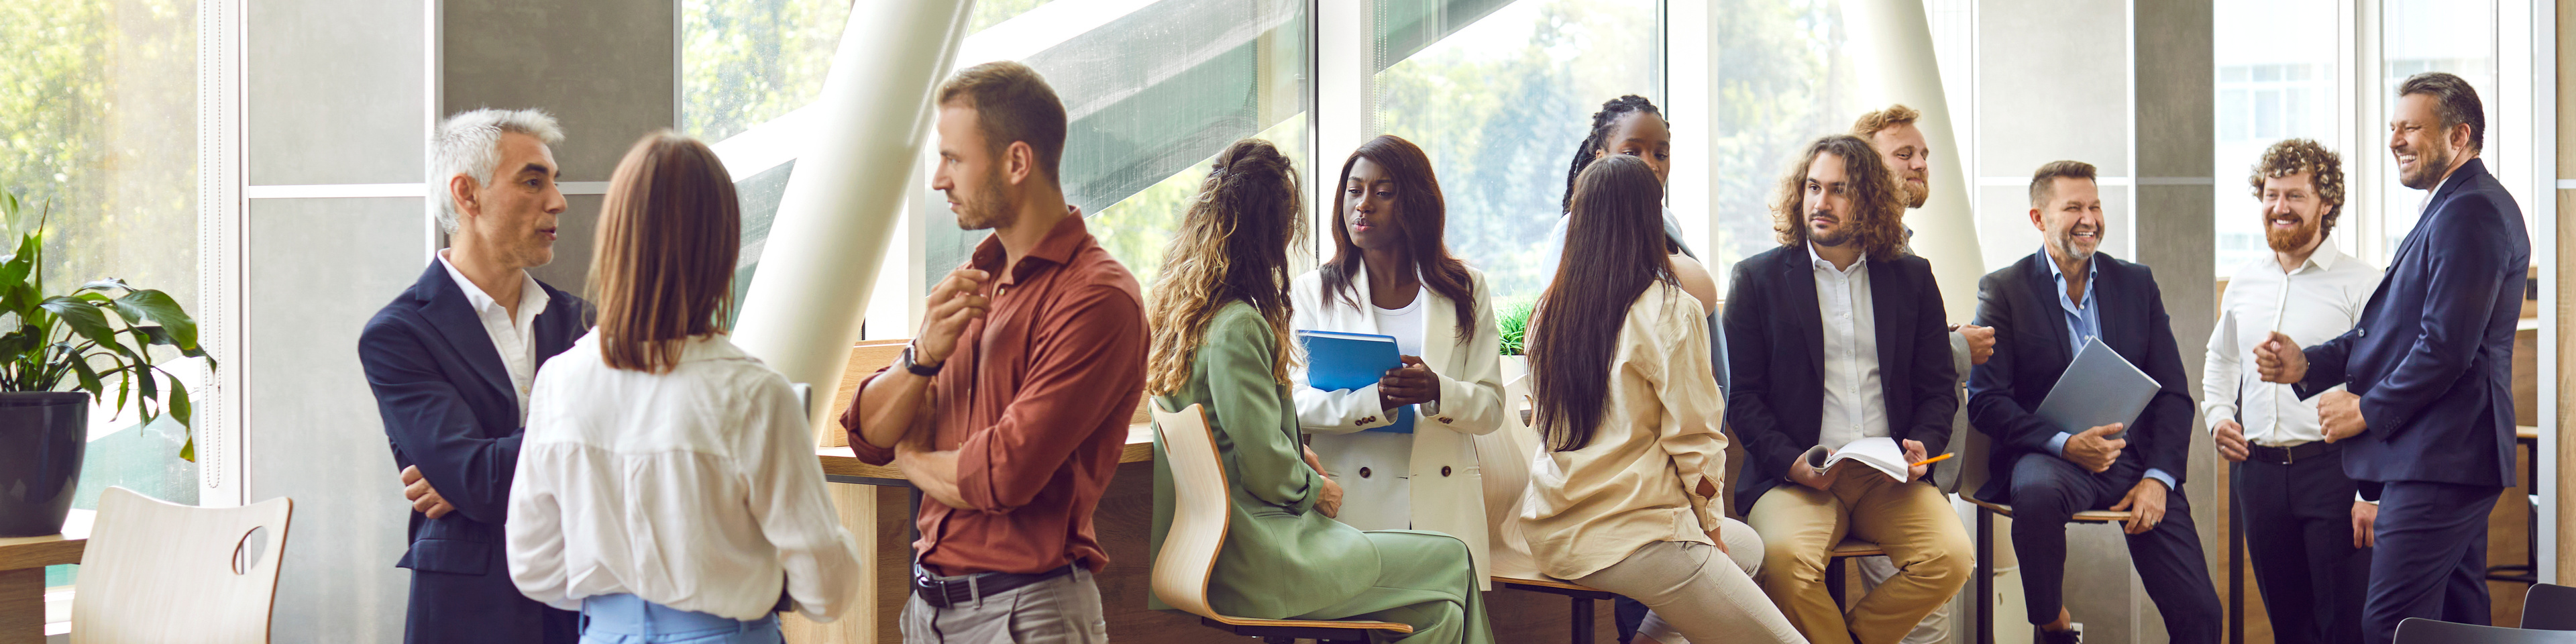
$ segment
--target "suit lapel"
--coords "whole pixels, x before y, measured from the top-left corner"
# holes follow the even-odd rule
[[[2116,352],[2128,357],[2134,362],[2144,363],[2143,331],[2134,327],[2132,323],[2144,320],[2144,313],[2130,310],[2144,305],[2132,298],[2125,282],[2126,273],[2103,266],[2111,257],[2105,253],[2097,253],[2094,260],[2096,267],[2093,287],[2102,341]]]
[[[1795,324],[1796,336],[1804,347],[1811,373],[1820,379],[1824,373],[1822,350],[1823,339],[1821,311],[1813,273],[1812,261],[1802,246],[1782,254],[1781,271],[1784,286],[1781,290],[1786,319],[1804,321],[1804,324]]]
[[[582,311],[578,300],[555,291],[548,285],[549,302],[545,312],[540,314],[533,322],[536,326],[534,337],[536,345],[535,366],[541,369],[545,361],[569,349],[572,342],[582,334]]]
[[[2072,356],[2068,348],[2070,337],[2063,308],[2059,301],[2060,295],[2048,262],[2052,261],[2044,250],[2031,256],[2026,272],[2034,299],[2035,324],[2044,330],[2041,334],[2045,339],[2042,350],[2048,358],[2047,364],[2065,365],[2071,362]]]
[[[1449,357],[1459,339],[1455,323],[1455,305],[1446,298],[1439,296],[1425,285],[1415,297],[1428,298],[1423,313],[1423,345],[1421,358],[1424,364],[1435,370],[1447,370]]]
[[[1901,296],[1882,297],[1882,293],[1893,294],[1909,291],[1914,285],[1903,283],[1893,262],[1872,261],[1868,267],[1871,304],[1876,350],[1883,386],[1892,392],[1899,384],[1898,379],[1910,375],[1909,365],[1900,358],[1911,354],[1909,329],[1913,326],[1916,312],[1909,299]],[[1887,398],[1892,402],[1896,400],[1892,395]]]
[[[460,287],[441,264],[434,260],[423,278],[429,297],[422,310],[422,315],[439,333],[488,387],[515,401],[515,391],[509,380],[497,349]]]

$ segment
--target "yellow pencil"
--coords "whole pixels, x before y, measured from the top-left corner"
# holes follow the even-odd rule
[[[1909,467],[1923,466],[1929,464],[1934,463],[1954,457],[1956,453],[1944,453],[1944,454],[1928,458],[1922,461],[1911,463]]]

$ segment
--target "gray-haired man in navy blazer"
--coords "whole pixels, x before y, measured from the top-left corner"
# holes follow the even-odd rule
[[[408,644],[460,642],[570,644],[578,640],[578,614],[545,606],[522,595],[507,573],[503,529],[530,390],[538,365],[567,349],[587,327],[582,300],[537,281],[525,271],[552,261],[557,217],[566,207],[549,145],[563,138],[554,119],[540,111],[480,110],[455,115],[438,129],[435,154],[438,171],[445,173],[439,221],[452,245],[438,252],[415,284],[378,312],[361,334],[358,351],[413,510],[409,515],[410,548],[396,566],[412,570],[405,639]]]
[[[2431,192],[2354,330],[2304,350],[2278,332],[2255,348],[2258,368],[2266,381],[2293,384],[2302,398],[2316,397],[2326,441],[2344,443],[2344,468],[2366,496],[2380,501],[2368,594],[2361,618],[2365,642],[2390,643],[2399,622],[2411,616],[2482,625],[2491,619],[2484,577],[2488,515],[2515,472],[2511,357],[2530,261],[2529,238],[2519,206],[2478,159],[2485,131],[2483,108],[2473,88],[2458,76],[2433,71],[2411,77],[2401,86],[2389,142],[2404,186]],[[2342,384],[2348,392],[2322,392]]]

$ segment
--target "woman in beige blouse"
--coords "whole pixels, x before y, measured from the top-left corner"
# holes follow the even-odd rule
[[[1565,260],[1534,314],[1529,352],[1537,421],[1546,451],[1534,462],[1524,530],[1542,573],[1636,599],[1693,642],[1800,642],[1801,637],[1748,576],[1763,550],[1750,527],[1725,517],[1722,492],[1726,438],[1718,431],[1723,409],[1711,364],[1705,307],[1680,287],[1664,254],[1659,215],[1662,187],[1642,160],[1614,155],[1595,162],[1579,176],[1570,216]]]

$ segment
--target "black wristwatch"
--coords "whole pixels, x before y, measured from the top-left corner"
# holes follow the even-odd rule
[[[908,344],[900,356],[899,365],[914,375],[927,378],[936,376],[942,368],[938,365],[924,366],[916,362],[914,358],[915,352],[915,347]]]

